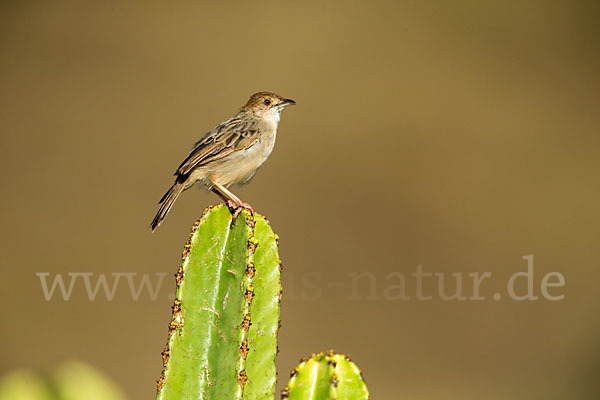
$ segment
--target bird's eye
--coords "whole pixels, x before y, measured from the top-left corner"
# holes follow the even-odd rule
[[[265,99],[264,102],[264,104],[268,106],[269,104],[270,106],[271,102],[269,99]]]

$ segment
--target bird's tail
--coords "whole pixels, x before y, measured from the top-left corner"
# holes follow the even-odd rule
[[[159,202],[160,207],[156,215],[152,221],[150,227],[153,233],[162,222],[172,207],[174,203],[178,197],[184,189],[185,185],[183,182],[176,182],[164,195]]]

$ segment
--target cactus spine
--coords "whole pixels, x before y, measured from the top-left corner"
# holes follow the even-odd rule
[[[241,399],[256,400],[273,398],[276,384],[275,360],[280,310],[280,266],[276,237],[264,217],[243,211],[234,222],[228,208],[223,205],[208,209],[194,225],[190,239],[184,248],[182,264],[176,275],[177,287],[167,345],[163,352],[163,370],[158,381],[157,399],[164,400],[187,398],[202,399]]]
[[[361,373],[357,366],[346,356],[330,352],[315,355],[303,361],[293,370],[288,384],[282,394],[282,400],[369,400],[369,394]]]

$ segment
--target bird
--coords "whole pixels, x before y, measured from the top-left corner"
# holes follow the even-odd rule
[[[152,233],[161,224],[181,193],[197,183],[218,195],[234,212],[234,219],[243,208],[254,214],[253,208],[230,191],[228,187],[248,183],[271,154],[275,144],[278,125],[282,111],[288,106],[297,104],[294,100],[269,92],[259,92],[253,94],[235,116],[222,122],[196,142],[189,154],[175,171],[175,182],[159,201],[159,209],[150,226]]]

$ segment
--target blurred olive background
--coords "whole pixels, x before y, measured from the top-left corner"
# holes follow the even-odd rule
[[[1,278],[0,374],[21,366],[49,367],[64,359],[79,359],[100,369],[121,386],[132,400],[153,398],[169,321],[173,279],[191,224],[217,196],[197,190],[186,191],[155,235],[147,229],[159,199],[172,182],[172,172],[201,135],[236,112],[252,92],[269,89],[296,100],[298,105],[283,112],[276,149],[250,185],[235,191],[269,219],[279,236],[284,267],[284,296],[278,367],[281,387],[300,357],[331,348],[349,354],[362,369],[374,399],[600,399],[599,205],[600,201],[599,2],[589,1],[466,1],[322,2],[2,1],[0,21],[0,176],[3,194],[0,208]],[[492,272],[492,278],[481,284],[486,301],[416,301],[414,282],[407,281],[408,301],[383,300],[382,293],[396,281],[385,278],[396,271],[409,277],[420,264],[426,272]],[[74,272],[151,274],[168,273],[155,302],[145,292],[134,302],[124,278],[111,302],[101,291],[95,301],[88,300],[82,280],[75,284],[71,299],[45,301],[37,271],[54,274]],[[535,294],[545,273],[562,272],[567,285],[550,291],[567,296],[562,301],[493,301],[492,293],[506,293],[507,278],[526,267],[523,255],[535,255]],[[379,299],[368,300],[369,282],[360,280],[357,300],[348,274],[372,271]],[[469,296],[470,280],[463,285]]]

